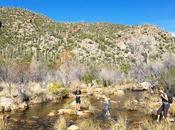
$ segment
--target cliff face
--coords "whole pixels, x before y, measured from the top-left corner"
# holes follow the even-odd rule
[[[162,30],[159,28],[151,25],[133,26],[128,26],[116,24],[106,23],[57,23],[44,16],[24,10],[16,8],[0,8],[0,54],[2,57],[16,59],[25,59],[29,61],[33,58],[37,58],[38,60],[43,59],[50,62],[54,62],[63,58],[62,56],[65,52],[70,54],[72,58],[81,63],[86,64],[93,63],[103,65],[107,64],[110,65],[130,65],[139,62],[150,63],[156,60],[160,60],[164,55],[171,54],[175,53],[175,41],[171,34]]]

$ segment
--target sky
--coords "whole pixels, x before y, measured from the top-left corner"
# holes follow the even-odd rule
[[[27,9],[45,15],[54,20],[58,22],[108,22],[122,24],[132,25],[149,24],[153,24],[158,26],[165,30],[175,34],[175,0],[0,0],[0,6],[11,7],[18,7]]]

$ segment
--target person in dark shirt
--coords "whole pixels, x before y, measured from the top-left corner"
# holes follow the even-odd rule
[[[79,88],[78,86],[75,92],[76,100],[76,110],[80,111],[78,110],[80,110],[80,105],[81,101],[80,96],[81,98],[81,90]]]
[[[168,99],[168,95],[162,90],[158,91],[160,92],[160,96],[162,100],[162,104],[160,108],[158,109],[157,114],[157,122],[161,121],[160,120],[160,117],[162,113],[162,116],[165,120],[167,117],[168,111],[170,107],[169,100]]]

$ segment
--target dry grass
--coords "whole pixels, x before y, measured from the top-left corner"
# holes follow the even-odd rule
[[[160,123],[157,123],[152,121],[146,120],[147,121],[143,121],[145,122],[142,128],[139,129],[142,130],[173,130],[171,128],[171,124],[165,121]]]
[[[144,113],[149,115],[152,114],[156,114],[157,111],[161,105],[161,103],[159,102],[155,102],[148,100],[146,102],[145,100],[145,105],[143,106],[145,106],[143,110],[144,110]]]
[[[0,119],[0,130],[9,130],[9,126],[3,121],[5,120]]]
[[[100,123],[97,121],[89,119],[85,119],[78,124],[78,125],[80,129],[81,130],[102,130],[100,127]]]
[[[173,116],[175,116],[175,101],[172,105],[171,103],[170,110],[170,114]]]
[[[128,129],[127,126],[127,119],[126,118],[122,118],[120,117],[118,121],[116,122],[118,123],[111,123],[111,127],[110,130],[127,130]]]
[[[64,117],[62,116],[60,116],[58,120],[56,122],[54,126],[54,129],[57,130],[66,130],[67,126],[66,128],[66,121]]]

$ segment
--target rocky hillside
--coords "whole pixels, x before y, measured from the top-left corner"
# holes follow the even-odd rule
[[[45,60],[47,62],[55,63],[56,61],[60,61],[64,60],[65,54],[73,59],[82,63],[87,64],[91,63],[101,65],[106,65],[106,64],[119,67],[119,69],[121,65],[125,69],[129,68],[130,64],[134,64],[137,62],[144,62],[147,64],[156,60],[161,59],[164,55],[171,54],[175,53],[175,38],[169,33],[164,31],[157,27],[151,25],[133,26],[129,26],[116,24],[106,23],[58,23],[46,17],[26,10],[15,8],[0,8],[0,56],[2,57],[16,59],[24,59],[29,61],[33,58]]]

